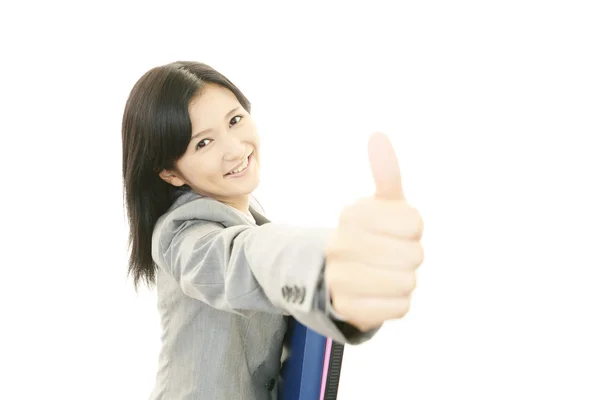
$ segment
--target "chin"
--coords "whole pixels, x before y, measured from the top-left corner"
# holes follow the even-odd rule
[[[229,188],[229,190],[223,191],[223,195],[230,197],[243,196],[251,194],[257,188],[259,183],[258,180],[254,181],[250,182],[245,182],[245,184],[240,185],[235,188]]]

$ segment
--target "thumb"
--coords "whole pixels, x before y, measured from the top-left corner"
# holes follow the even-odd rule
[[[399,200],[404,199],[399,164],[392,144],[387,136],[382,133],[376,133],[370,136],[368,148],[370,163],[376,189],[375,197]]]

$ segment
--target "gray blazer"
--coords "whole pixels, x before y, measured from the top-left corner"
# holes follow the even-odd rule
[[[344,323],[332,310],[327,289],[323,283],[324,245],[329,229],[303,228],[271,223],[264,216],[264,210],[252,196],[250,207],[256,224],[235,208],[188,190],[179,197],[168,212],[158,220],[153,234],[152,255],[158,266],[157,277],[158,306],[163,333],[156,383],[150,400],[257,400],[276,399],[281,365],[285,357],[283,346],[289,315],[319,333],[342,343],[359,344],[371,338],[377,330],[363,333]]]

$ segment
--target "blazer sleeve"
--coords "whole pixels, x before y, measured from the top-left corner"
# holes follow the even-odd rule
[[[239,225],[227,227],[215,222],[194,220],[183,222],[175,234],[159,237],[153,248],[154,257],[157,264],[176,280],[185,294],[218,309],[247,316],[257,311],[290,315],[313,330],[340,343],[359,344],[371,338],[378,329],[363,333],[343,321],[332,310],[328,291],[323,279],[325,243],[332,229],[295,227],[281,224],[270,223],[259,226]]]

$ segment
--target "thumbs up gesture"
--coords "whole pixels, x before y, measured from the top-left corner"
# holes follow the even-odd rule
[[[377,133],[371,136],[369,143],[369,157],[376,188],[375,196],[362,199],[344,208],[340,216],[339,223],[326,248],[325,282],[329,287],[333,309],[349,323],[363,332],[379,326],[385,321],[403,317],[409,310],[411,294],[416,284],[416,269],[422,263],[424,254],[420,241],[423,229],[423,222],[417,210],[408,205],[403,194],[399,167],[395,152],[387,136]]]

